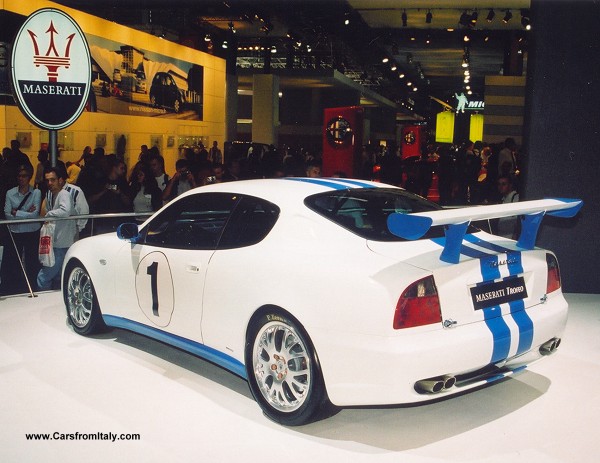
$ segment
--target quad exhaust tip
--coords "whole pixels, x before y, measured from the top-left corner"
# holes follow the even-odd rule
[[[415,385],[415,389],[420,393],[426,393],[435,394],[440,393],[449,389],[453,387],[456,383],[456,378],[451,375],[446,375],[442,376],[418,381]]]
[[[542,344],[539,349],[540,354],[545,356],[553,354],[558,348],[559,347],[561,343],[561,339],[559,338],[554,338]]]

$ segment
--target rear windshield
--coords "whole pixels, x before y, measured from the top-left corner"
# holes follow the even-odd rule
[[[305,199],[306,206],[312,210],[337,224],[366,239],[377,241],[405,241],[404,239],[392,234],[387,228],[387,218],[393,212],[405,214],[437,210],[441,209],[440,206],[421,197],[400,189],[384,188],[374,188],[372,189],[359,189],[337,190],[310,196]],[[434,227],[422,238],[430,238],[439,237],[444,235],[443,227]]]

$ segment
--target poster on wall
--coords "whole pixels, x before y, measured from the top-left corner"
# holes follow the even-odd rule
[[[90,34],[86,34],[92,59],[92,87],[95,97],[95,111],[114,114],[173,118],[189,120],[203,120],[203,94],[204,70],[202,66],[161,54],[140,49],[128,44],[124,44]]]

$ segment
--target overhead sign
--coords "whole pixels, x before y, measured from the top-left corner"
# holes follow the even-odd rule
[[[91,64],[89,47],[82,31],[75,21],[67,14],[57,9],[48,8],[36,11],[28,17],[17,34],[13,45],[11,62],[12,70],[13,93],[19,106],[28,119],[37,126],[50,130],[62,129],[74,123],[83,111],[87,102],[91,86]]]

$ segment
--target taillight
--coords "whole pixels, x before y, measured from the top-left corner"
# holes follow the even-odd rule
[[[395,312],[393,325],[394,329],[400,329],[433,324],[441,322],[441,310],[438,295],[433,276],[429,276],[413,283],[405,289],[398,301]]]
[[[548,270],[547,282],[547,286],[546,293],[548,294],[561,288],[560,272],[557,260],[555,256],[551,254],[547,253],[546,258]]]

